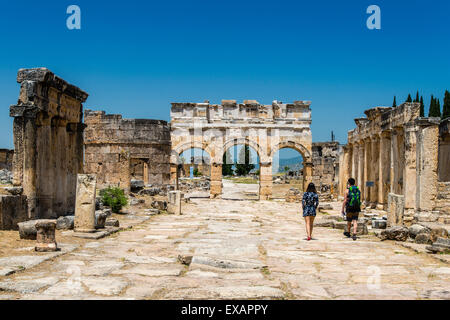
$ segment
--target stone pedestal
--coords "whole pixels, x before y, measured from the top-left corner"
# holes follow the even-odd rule
[[[96,185],[96,176],[91,174],[80,174],[77,178],[76,206],[75,211],[75,232],[95,232],[95,207]]]
[[[211,168],[211,172],[210,193],[210,198],[215,198],[219,197],[222,193],[222,164],[212,164]]]
[[[391,193],[389,193],[388,198],[388,204],[387,223],[389,227],[396,226],[401,226],[403,223],[403,219],[405,204],[405,197],[402,195],[398,195]]]
[[[55,238],[55,234],[56,224],[54,221],[44,220],[39,220],[35,225],[36,230],[37,230],[35,251],[42,252],[52,252],[58,250],[57,245]]]
[[[169,198],[168,207],[167,209],[169,214],[172,214],[181,215],[181,201],[183,197],[183,193],[182,192],[177,190],[178,191],[170,191],[169,194]]]
[[[272,181],[273,183],[272,174],[272,165],[271,163],[267,163],[265,164],[261,163],[260,168],[260,177],[259,196],[260,200],[268,200],[272,194]]]

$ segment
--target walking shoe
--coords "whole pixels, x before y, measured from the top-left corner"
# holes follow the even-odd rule
[[[352,238],[354,241],[357,240],[357,237],[355,233]]]
[[[308,236],[307,241],[310,241],[311,239],[311,237],[309,237]]]
[[[344,234],[343,232],[344,236],[348,237],[349,238],[351,236],[349,232],[344,232]]]

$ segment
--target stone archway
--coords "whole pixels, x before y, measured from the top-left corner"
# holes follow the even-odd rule
[[[312,164],[311,159],[312,139],[310,127],[311,121],[310,101],[296,101],[290,105],[275,101],[270,105],[262,105],[254,100],[247,100],[240,104],[233,100],[223,100],[220,106],[206,103],[172,103],[171,114],[171,139],[172,145],[171,168],[171,182],[177,185],[177,167],[179,163],[179,154],[188,148],[199,148],[208,152],[211,158],[211,185],[210,194],[211,198],[219,197],[222,192],[222,158],[225,151],[233,145],[240,144],[248,145],[257,151],[260,161],[260,179],[259,194],[261,200],[269,199],[272,193],[272,161],[274,153],[281,148],[292,148],[301,153],[304,159],[305,183],[312,180]]]

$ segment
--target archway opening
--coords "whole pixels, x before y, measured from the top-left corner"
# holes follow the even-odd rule
[[[293,148],[285,147],[276,151],[272,159],[272,171],[273,177],[272,198],[285,198],[286,195],[291,188],[297,188],[301,193],[303,192],[304,176],[303,167],[304,159],[301,153]]]
[[[255,200],[259,200],[259,186],[260,164],[260,159],[256,150],[247,144],[236,144],[226,150],[223,155],[222,174],[223,178],[222,183],[223,187],[222,192],[222,199],[234,199],[239,200],[244,199]]]
[[[209,197],[210,188],[211,166],[211,157],[205,150],[198,148],[191,148],[182,152],[179,156],[180,163],[178,166],[179,186],[180,190],[186,193],[188,197]]]

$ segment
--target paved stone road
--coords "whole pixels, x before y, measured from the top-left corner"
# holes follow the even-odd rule
[[[298,204],[273,201],[241,201],[194,199],[191,203],[183,205],[184,216],[164,215],[156,216],[129,231],[124,231],[104,239],[87,243],[78,249],[28,270],[0,279],[0,299],[212,299],[249,299],[254,298],[289,299],[450,299],[450,269],[447,265],[424,254],[419,254],[390,242],[381,242],[373,236],[365,236],[355,241],[343,237],[340,230],[324,228],[316,228],[313,235],[314,241],[305,241],[304,224],[298,213]],[[193,256],[191,266],[186,266],[177,261],[178,255]]]

